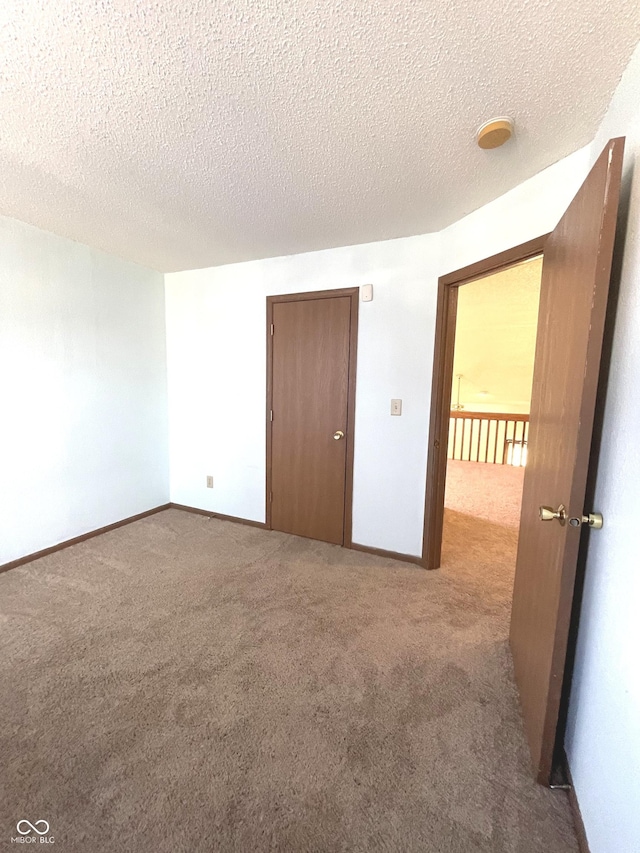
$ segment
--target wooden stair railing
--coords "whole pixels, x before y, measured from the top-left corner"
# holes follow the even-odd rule
[[[475,412],[464,410],[452,410],[450,414],[450,422],[448,448],[448,459],[520,466],[524,466],[526,462],[529,425],[529,414],[481,412]]]

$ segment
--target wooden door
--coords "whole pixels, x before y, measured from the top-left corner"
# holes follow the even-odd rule
[[[553,233],[547,239],[544,250],[539,320],[531,406],[529,454],[525,475],[510,637],[516,676],[532,759],[538,781],[549,785],[553,769],[560,707],[583,514],[593,510],[584,503],[620,187],[624,139],[610,141]],[[567,517],[541,521],[539,510],[542,505],[556,510],[563,504]]]
[[[273,529],[336,544],[350,544],[351,478],[353,439],[353,408],[355,377],[355,325],[357,314],[357,289],[270,298],[268,311],[271,330],[270,483],[270,525]]]

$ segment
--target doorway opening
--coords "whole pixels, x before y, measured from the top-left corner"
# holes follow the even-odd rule
[[[471,549],[504,552],[504,563],[514,565],[525,468],[528,454],[529,420],[542,270],[542,256],[538,255],[458,286],[450,412],[447,443],[443,543],[448,556]]]
[[[508,270],[532,262],[532,271],[538,264],[541,271],[544,247],[548,234],[441,277],[439,283],[431,403],[423,544],[423,565],[428,569],[440,568],[445,516],[445,497],[449,451],[461,453],[464,448],[472,453],[467,461],[480,459],[499,460],[479,463],[485,466],[507,463],[514,469],[513,461],[526,462],[529,433],[527,421],[512,419],[513,427],[495,423],[463,427],[455,423],[465,419],[458,414],[466,410],[458,408],[467,392],[471,403],[478,407],[491,402],[491,386],[483,379],[465,388],[464,373],[459,367],[457,376],[454,368],[458,305],[463,286],[469,288],[489,277],[508,275]],[[478,357],[472,341],[470,358]],[[505,476],[518,478],[518,473]]]

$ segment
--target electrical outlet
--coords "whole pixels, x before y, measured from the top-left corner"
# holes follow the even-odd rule
[[[213,488],[214,485],[213,480],[213,476],[211,475],[207,475],[206,482],[207,488]]]

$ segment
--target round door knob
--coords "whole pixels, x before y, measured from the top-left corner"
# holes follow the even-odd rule
[[[566,509],[564,505],[560,504],[557,510],[555,510],[551,507],[545,506],[539,506],[539,516],[541,521],[547,521],[558,520],[562,524],[565,522],[567,514],[566,513]]]
[[[337,430],[333,435],[333,439],[335,440],[339,440],[343,438],[344,438],[344,432],[341,430]]]

